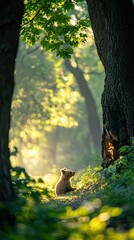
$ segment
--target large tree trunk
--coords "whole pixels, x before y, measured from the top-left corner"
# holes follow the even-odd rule
[[[75,67],[72,66],[70,61],[69,59],[65,59],[65,65],[69,71],[73,74],[76,80],[82,96],[84,97],[86,106],[87,114],[88,118],[88,122],[89,130],[91,134],[91,136],[95,150],[100,150],[100,145],[101,133],[100,124],[97,112],[96,107],[95,101],[90,90],[86,81],[83,74],[82,70],[79,67],[77,62],[77,66]]]
[[[98,53],[102,62],[104,66],[106,75],[105,82],[104,91],[102,97],[103,121],[102,151],[103,159],[102,167],[108,167],[111,163],[119,157],[118,149],[125,144],[128,144],[130,138],[134,136],[134,43],[133,39],[134,33],[134,8],[132,0],[87,0],[88,8],[91,22],[93,30]]]
[[[10,203],[14,198],[14,193],[10,173],[9,150],[8,144],[9,140],[10,116],[10,111],[13,92],[14,86],[14,72],[15,60],[18,46],[18,42],[20,26],[23,13],[23,0],[8,0],[6,1],[2,0],[0,7],[0,201],[6,203]],[[2,214],[1,217],[2,219]]]

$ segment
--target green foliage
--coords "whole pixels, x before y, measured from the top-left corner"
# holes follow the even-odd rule
[[[132,240],[134,239],[134,220],[133,222],[134,210],[133,206],[134,202],[134,177],[133,173],[134,169],[134,159],[129,150],[129,152],[122,158],[116,161],[113,165],[106,169],[97,169],[91,170],[89,166],[88,168],[77,184],[77,190],[62,197],[54,198],[49,199],[40,201],[36,198],[27,198],[23,190],[19,196],[24,197],[26,201],[23,204],[23,208],[18,208],[15,210],[17,223],[15,228],[11,229],[7,228],[0,232],[1,239],[14,239],[16,240],[21,239],[23,240],[28,238],[34,240],[38,239],[43,240],[49,240],[72,239],[85,240],[89,239],[94,240],[109,240],[113,239]],[[17,168],[19,169],[13,169],[18,177],[23,173],[26,179],[28,178],[27,184],[29,185],[29,178],[23,169]],[[133,141],[130,147],[131,152],[133,155]],[[120,164],[124,161],[124,157],[126,162],[125,167]],[[18,185],[19,188],[23,188],[22,186]],[[125,151],[129,149],[124,147]],[[40,178],[38,182],[42,181]],[[119,167],[121,168],[119,173]]]
[[[14,149],[11,153],[10,151],[10,156],[17,156],[18,152],[18,148],[14,146],[13,149]]]
[[[33,0],[31,1],[25,1],[25,14],[23,20],[21,34],[26,41],[30,43],[29,44],[33,45],[38,42],[47,50],[56,51],[57,55],[59,55],[64,58],[66,57],[70,57],[73,52],[73,48],[79,45],[80,42],[85,42],[87,38],[88,34],[89,23],[89,19],[84,12],[86,7],[82,8],[79,4],[83,0],[77,0],[73,1],[71,0],[65,1],[67,0],[46,1],[42,0],[38,1]],[[81,15],[81,18],[78,16]]]
[[[42,200],[42,199],[47,197],[48,199],[50,196],[50,194],[48,189],[45,185],[45,183],[43,179],[41,178],[34,178],[29,175],[28,174],[24,168],[20,167],[13,167],[11,171],[13,184],[14,186],[15,191],[18,197],[26,200],[31,199],[38,201]]]
[[[92,170],[90,166],[87,167],[89,168],[87,168],[85,173],[80,177],[79,181],[76,185],[77,188],[81,190],[84,189],[89,189],[89,188],[93,190],[93,188],[96,188],[96,186],[100,186],[100,176],[99,172],[100,174],[99,168],[96,168]]]
[[[118,171],[121,171],[128,168],[128,166],[131,167],[133,165],[134,161],[134,138],[131,138],[130,141],[130,145],[126,145],[122,147],[119,149],[120,155],[121,156],[120,159],[117,160],[115,164],[116,167]]]

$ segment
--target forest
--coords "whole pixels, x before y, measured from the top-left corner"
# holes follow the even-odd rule
[[[128,0],[38,0],[8,0],[5,2],[1,0],[0,18],[0,130],[0,240],[105,240],[134,240],[134,235],[134,108],[134,43],[133,39],[134,25],[134,0]]]

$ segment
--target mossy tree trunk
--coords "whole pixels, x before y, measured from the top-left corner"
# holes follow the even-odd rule
[[[8,145],[9,141],[10,115],[11,104],[14,87],[14,72],[15,60],[18,46],[18,42],[20,26],[23,13],[23,0],[8,0],[6,1],[1,1],[0,8],[0,201],[4,203],[11,203],[14,199],[14,193],[10,173],[9,149]],[[1,215],[0,219],[5,215]]]
[[[118,149],[122,146],[129,143],[129,139],[134,136],[134,42],[133,38],[134,34],[134,6],[132,0],[86,0],[88,5],[89,14],[93,30],[98,53],[99,56],[104,66],[106,75],[105,82],[104,91],[102,95],[103,124],[102,149],[103,161],[102,166],[105,167],[109,166],[115,160],[119,157]]]

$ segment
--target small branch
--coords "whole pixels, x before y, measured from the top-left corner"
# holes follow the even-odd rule
[[[33,21],[43,8],[45,4],[43,4],[38,10],[34,16],[28,21],[21,25],[22,27]]]

